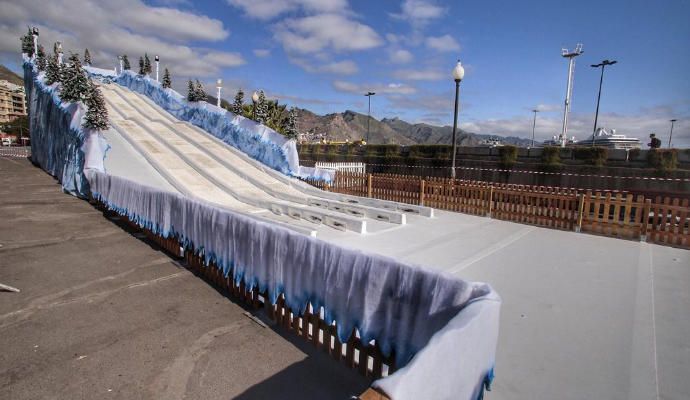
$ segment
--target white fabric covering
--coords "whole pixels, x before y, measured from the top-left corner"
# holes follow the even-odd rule
[[[300,234],[173,193],[156,189],[92,170],[86,172],[94,196],[122,214],[164,236],[176,235],[186,244],[203,250],[207,261],[214,260],[227,274],[233,266],[233,279],[269,292],[270,301],[275,302],[278,294],[284,293],[286,304],[294,310],[303,311],[308,301],[317,309],[323,307],[326,322],[337,321],[339,339],[344,342],[356,326],[364,343],[376,339],[384,354],[395,353],[398,367],[405,366],[417,354],[407,367],[378,383],[393,399],[432,398],[426,395],[430,385],[438,388],[437,393],[443,398],[451,393],[467,395],[472,397],[451,397],[473,399],[487,376],[491,376],[497,338],[499,298],[488,284],[468,282],[405,264],[389,258],[344,248]]]

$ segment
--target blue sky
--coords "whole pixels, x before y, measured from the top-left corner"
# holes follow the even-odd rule
[[[477,2],[414,0],[400,1],[296,0],[154,1],[124,0],[115,4],[85,0],[55,0],[50,6],[31,0],[17,4],[0,0],[3,11],[0,21],[1,37],[23,31],[28,23],[40,26],[44,41],[61,40],[74,49],[89,47],[97,63],[114,67],[114,55],[124,52],[136,57],[142,50],[161,54],[162,64],[169,66],[179,88],[190,75],[210,83],[220,76],[227,82],[224,97],[231,97],[238,86],[250,91],[259,88],[285,102],[323,114],[350,109],[366,113],[366,90],[378,92],[372,100],[372,114],[378,118],[397,116],[408,121],[451,125],[454,84],[449,73],[459,57],[467,69],[461,88],[461,126],[477,133],[528,136],[531,132],[531,108],[540,107],[537,135],[541,140],[559,132],[568,63],[559,55],[562,47],[572,48],[583,42],[585,53],[577,59],[570,131],[581,139],[591,133],[600,72],[588,66],[609,57],[619,62],[606,70],[599,124],[643,139],[651,132],[667,137],[670,117],[679,119],[674,130],[674,144],[690,147],[690,82],[687,77],[690,61],[690,1],[583,1],[566,3],[558,1],[491,1]],[[16,68],[18,41],[4,38],[0,44],[2,62]]]

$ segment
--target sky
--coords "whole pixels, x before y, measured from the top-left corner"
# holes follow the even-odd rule
[[[467,71],[460,87],[459,127],[476,133],[531,137],[533,108],[539,109],[535,137],[540,141],[560,133],[567,77],[567,60],[561,57],[561,49],[583,44],[584,52],[576,61],[569,133],[580,139],[592,134],[600,71],[589,66],[607,59],[619,61],[605,71],[598,125],[647,141],[652,131],[667,145],[671,119],[676,119],[672,143],[678,147],[690,147],[690,0],[637,1],[540,1],[328,0],[166,0],[152,1],[130,0],[108,1],[76,0],[0,0],[0,62],[15,70],[20,71],[19,38],[30,24],[40,27],[40,43],[50,50],[54,41],[61,40],[67,51],[89,49],[96,67],[115,68],[118,54],[128,54],[134,68],[141,54],[160,55],[162,68],[169,67],[175,87],[183,91],[188,78],[202,79],[210,93],[218,77],[224,80],[222,97],[231,100],[239,87],[247,93],[263,88],[271,98],[321,114],[350,110],[367,113],[366,91],[373,91],[371,114],[378,119],[398,117],[406,121],[453,125],[454,84],[451,72],[459,58]]]

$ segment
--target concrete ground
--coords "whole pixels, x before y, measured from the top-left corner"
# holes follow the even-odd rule
[[[0,292],[0,399],[263,399],[267,398],[344,399],[364,391],[369,384],[356,373],[336,363],[301,340],[260,325],[244,315],[244,309],[177,264],[153,245],[134,236],[85,202],[62,192],[56,181],[24,159],[0,158],[0,283],[20,288],[20,293]]]

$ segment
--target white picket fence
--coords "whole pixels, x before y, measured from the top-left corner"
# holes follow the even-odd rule
[[[341,171],[345,172],[364,173],[366,172],[366,164],[359,162],[316,162],[314,167],[323,169]]]

